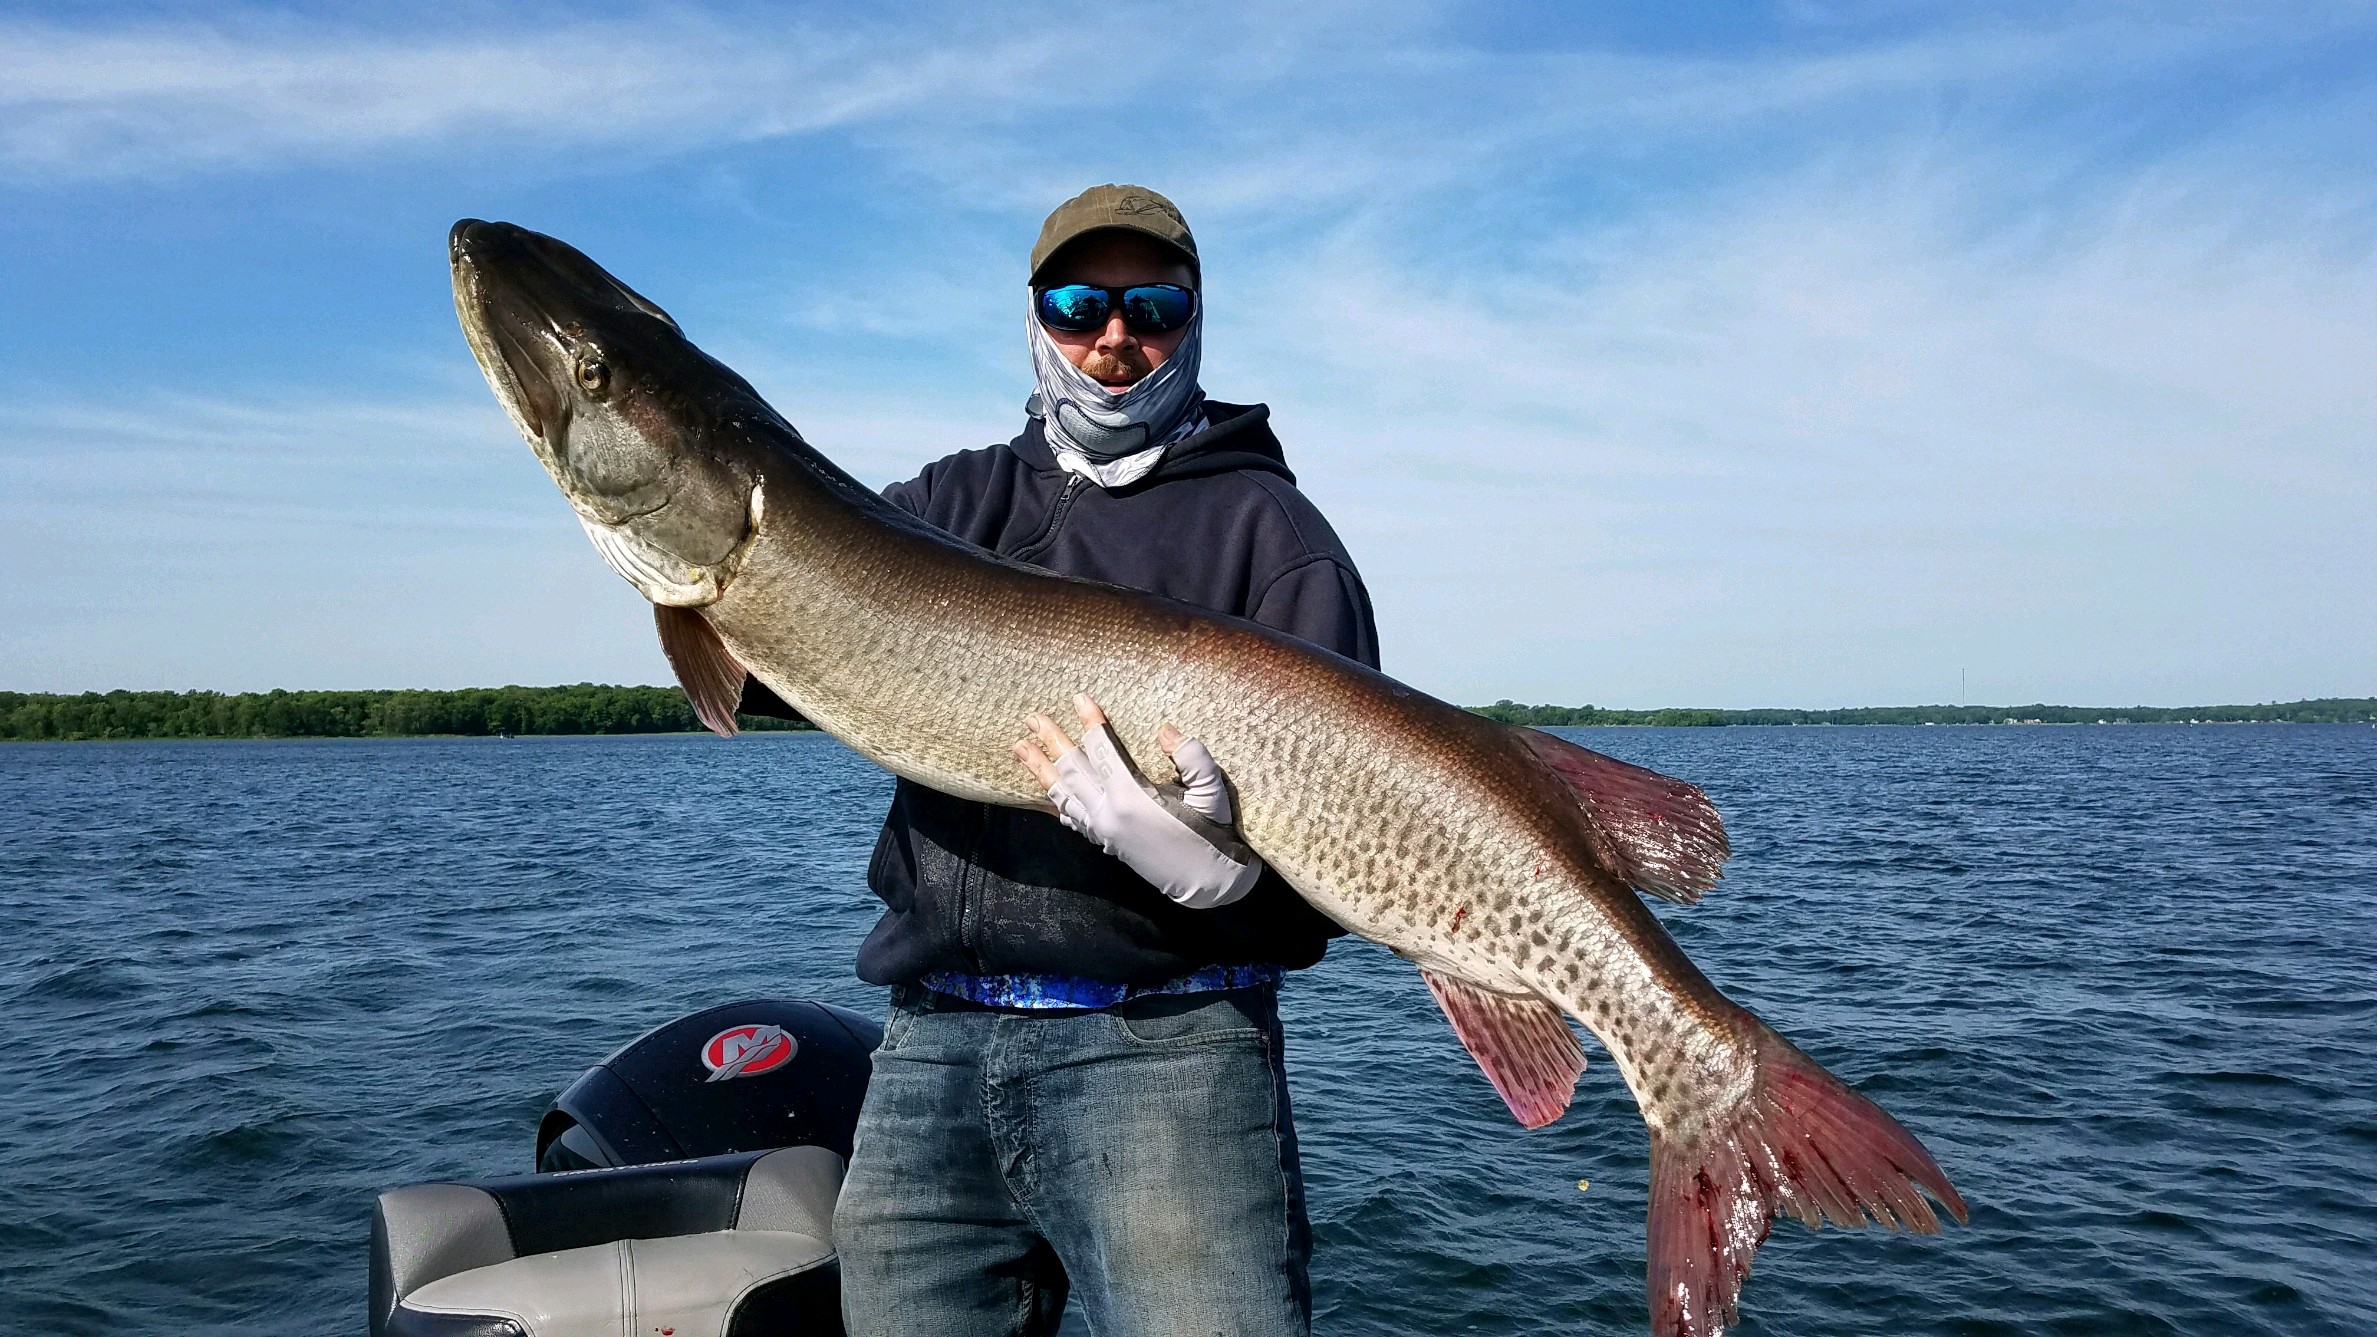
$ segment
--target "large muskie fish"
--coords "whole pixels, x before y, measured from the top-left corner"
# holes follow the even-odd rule
[[[821,728],[899,776],[969,799],[1046,809],[1045,796],[1010,754],[1027,711],[1057,714],[1080,691],[1102,703],[1126,749],[1151,759],[1160,722],[1204,739],[1234,785],[1242,836],[1307,899],[1338,922],[1414,961],[1466,1047],[1523,1125],[1540,1127],[1565,1111],[1585,1060],[1563,1013],[1591,1029],[1613,1057],[1651,1132],[1648,1280],[1655,1332],[1711,1335],[1735,1319],[1738,1288],[1774,1216],[1937,1231],[1926,1189],[1961,1221],[1966,1209],[1929,1154],[1898,1124],[1708,982],[1635,893],[1688,902],[1713,884],[1728,849],[1720,820],[1698,789],[1535,732],[1491,722],[1272,630],[1160,597],[1052,574],[994,556],[911,519],[821,456],[739,377],[692,345],[669,316],[564,243],[511,225],[465,220],[450,235],[454,296],[463,331],[495,394],[566,496],[607,563],[654,603],[663,646],[701,719],[728,734],[746,669]]]

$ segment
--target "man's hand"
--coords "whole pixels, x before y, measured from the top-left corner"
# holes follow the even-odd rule
[[[1145,780],[1121,749],[1101,708],[1087,695],[1076,695],[1073,702],[1083,730],[1078,745],[1051,717],[1035,712],[1024,719],[1034,738],[1018,742],[1013,754],[1046,789],[1062,823],[1118,858],[1170,898],[1190,908],[1213,908],[1242,898],[1261,874],[1262,864],[1232,830],[1233,810],[1221,770],[1201,741],[1185,738],[1170,722],[1160,726],[1157,742],[1174,760],[1182,778],[1178,785],[1154,786]]]

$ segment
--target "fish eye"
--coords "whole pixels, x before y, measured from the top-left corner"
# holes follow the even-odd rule
[[[609,375],[607,366],[601,361],[589,358],[578,360],[575,370],[576,381],[582,389],[591,394],[599,393],[608,385]]]

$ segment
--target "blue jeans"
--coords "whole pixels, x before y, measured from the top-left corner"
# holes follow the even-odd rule
[[[1037,1337],[1054,1332],[1070,1291],[1097,1337],[1269,1337],[1310,1331],[1309,1228],[1285,1081],[1275,987],[1145,998],[1107,1009],[1037,1013],[988,1009],[916,988],[895,990],[834,1220],[849,1337]]]

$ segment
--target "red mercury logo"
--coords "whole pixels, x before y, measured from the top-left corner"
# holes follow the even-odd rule
[[[786,1065],[797,1051],[797,1041],[781,1027],[762,1024],[748,1024],[720,1032],[705,1043],[700,1056],[712,1082],[763,1074]]]

